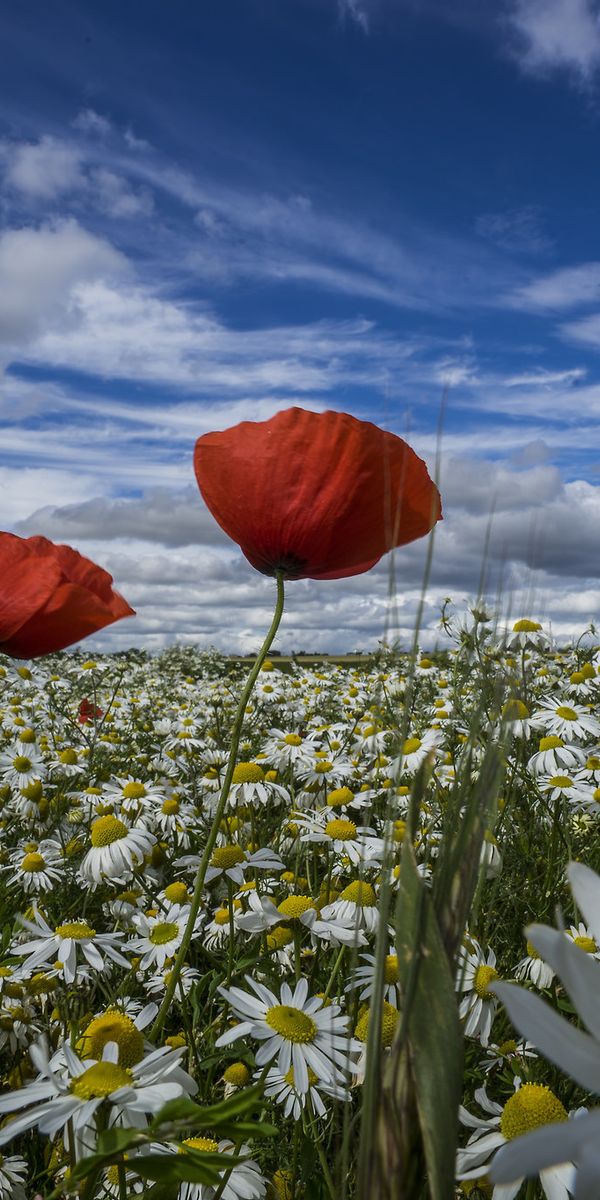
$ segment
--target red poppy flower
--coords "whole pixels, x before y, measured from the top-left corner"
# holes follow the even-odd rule
[[[78,722],[81,724],[89,723],[96,719],[100,719],[104,714],[103,710],[99,707],[94,705],[88,698],[84,698],[80,704],[78,712]]]
[[[43,537],[22,538],[6,532],[0,532],[0,651],[19,658],[36,657],[62,649],[124,617],[134,615],[134,610],[112,587],[112,576],[93,562],[66,545],[56,545]]]
[[[201,435],[195,446],[195,473],[203,499],[221,527],[239,545],[247,559],[258,570],[271,576],[280,568],[287,578],[341,578],[365,572],[375,565],[386,551],[426,535],[441,517],[440,492],[430,478],[425,464],[402,438],[341,412],[316,413],[293,407],[264,422],[245,422],[226,430]]]

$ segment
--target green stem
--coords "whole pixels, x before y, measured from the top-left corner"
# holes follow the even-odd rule
[[[172,1001],[179,976],[190,946],[195,923],[200,908],[206,874],[219,831],[232,782],[247,703],[263,663],[277,632],[282,617],[284,602],[284,590],[283,571],[276,572],[277,596],[275,611],[270,628],[255,660],[238,703],[236,714],[232,731],[231,744],[223,786],[203,854],[199,866],[187,924],[182,941],[173,966],[164,998],[150,1033],[150,1040],[155,1041],[161,1031]]]

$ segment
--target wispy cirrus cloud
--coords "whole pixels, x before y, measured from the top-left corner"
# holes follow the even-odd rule
[[[600,261],[591,261],[574,266],[563,267],[534,279],[507,295],[505,299],[506,304],[525,311],[546,313],[557,312],[568,309],[591,304],[600,300]]]
[[[507,17],[507,23],[515,38],[513,52],[522,69],[533,74],[546,74],[556,70],[565,70],[580,83],[589,83],[600,65],[600,25],[598,4],[593,0],[516,0]]]

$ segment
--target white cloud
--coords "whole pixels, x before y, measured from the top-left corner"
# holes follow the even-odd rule
[[[26,196],[36,200],[49,200],[82,187],[84,183],[81,155],[77,148],[49,136],[43,136],[38,143],[2,143],[2,158],[5,164],[5,180],[10,186]]]
[[[590,0],[517,0],[509,18],[509,23],[517,36],[519,44],[516,54],[523,69],[533,73],[544,73],[553,69],[566,69],[584,83],[589,81],[600,64],[600,30],[597,5]]]
[[[595,350],[600,350],[600,312],[574,321],[563,323],[560,327],[560,333],[567,340],[573,341]]]
[[[106,168],[100,167],[90,173],[89,181],[95,204],[101,211],[110,217],[117,219],[149,216],[153,210],[153,200],[151,192],[145,187],[135,190],[129,186],[125,179]]]
[[[573,267],[565,267],[533,280],[506,297],[507,305],[533,312],[559,311],[596,302],[600,299],[600,262],[592,261]]]
[[[124,272],[127,260],[107,242],[86,231],[74,219],[51,225],[7,230],[0,235],[0,346],[25,346],[43,327],[60,326],[66,339],[71,320],[69,306],[72,289],[86,280],[113,277]]]
[[[364,34],[368,34],[369,30],[369,15],[367,5],[364,0],[338,0],[338,10],[339,14],[342,19],[348,18],[360,28]]]
[[[89,107],[80,111],[72,122],[72,127],[85,134],[97,135],[103,137],[108,135],[112,131],[112,126],[110,120]]]
[[[476,220],[475,230],[478,235],[505,249],[510,253],[534,255],[543,254],[552,249],[553,243],[543,230],[541,209],[534,205],[526,205],[499,212],[481,214]]]
[[[515,387],[538,387],[547,389],[557,384],[567,384],[576,383],[588,374],[587,368],[578,368],[561,371],[551,371],[544,368],[540,368],[534,372],[526,372],[518,374],[510,375],[503,380],[503,385],[510,388]]]

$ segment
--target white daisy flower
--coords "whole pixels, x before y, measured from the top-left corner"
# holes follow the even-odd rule
[[[273,781],[268,780],[262,766],[256,762],[239,762],[234,769],[231,788],[229,794],[227,804],[229,808],[248,805],[252,807],[258,804],[264,806],[275,803],[279,804],[290,801],[289,792],[285,788]]]
[[[345,1079],[341,1074],[338,1082],[328,1083],[318,1079],[314,1071],[309,1069],[309,1085],[307,1091],[301,1092],[296,1089],[294,1079],[294,1067],[290,1068],[284,1076],[277,1068],[271,1068],[267,1073],[264,1085],[265,1096],[271,1098],[283,1108],[284,1117],[299,1121],[306,1107],[318,1117],[326,1116],[327,1110],[322,1098],[322,1094],[333,1100],[345,1102],[350,1101],[350,1093],[345,1085]]]
[[[29,1167],[23,1158],[16,1156],[4,1157],[0,1155],[0,1200],[27,1200],[24,1185],[27,1181]]]
[[[487,1073],[498,1067],[507,1067],[514,1074],[524,1067],[527,1059],[534,1059],[538,1057],[530,1041],[517,1041],[513,1039],[508,1039],[500,1044],[490,1043],[487,1049],[486,1055],[481,1062],[482,1069]]]
[[[541,648],[548,644],[549,640],[548,636],[544,632],[542,626],[539,622],[526,618],[522,618],[515,622],[508,637],[508,648],[512,650],[517,649],[522,649],[528,647],[537,648]]]
[[[25,968],[32,971],[43,965],[54,964],[54,967],[68,985],[75,981],[79,971],[77,960],[80,954],[95,971],[102,972],[106,970],[105,958],[129,970],[131,964],[120,951],[124,935],[119,933],[98,934],[84,919],[66,922],[52,929],[34,905],[34,921],[21,917],[21,925],[35,936],[24,943],[12,946],[11,953],[25,958]]]
[[[338,897],[321,909],[321,918],[326,921],[333,920],[347,922],[358,930],[364,929],[369,935],[377,931],[379,923],[379,914],[377,906],[377,896],[373,886],[364,880],[354,880],[344,888]]]
[[[582,767],[586,760],[586,752],[576,745],[567,745],[562,738],[555,735],[540,738],[538,751],[528,760],[528,768],[533,774],[550,776],[562,773],[569,774],[576,771]]]
[[[96,885],[106,880],[120,882],[129,878],[142,863],[156,841],[155,836],[143,827],[130,828],[118,818],[112,815],[105,815],[96,819],[92,825],[90,833],[91,847],[84,858],[79,868],[82,879],[89,884]]]
[[[522,980],[530,980],[537,988],[544,989],[549,987],[555,975],[553,968],[548,964],[544,962],[531,942],[527,941],[526,948],[527,952],[517,965],[515,969],[515,978]]]
[[[24,843],[11,853],[10,864],[1,869],[11,872],[7,880],[9,884],[17,884],[28,894],[50,891],[61,881],[64,875],[64,862],[61,844],[51,839],[46,839],[39,843]]]
[[[442,739],[442,735],[440,729],[428,729],[420,736],[414,736],[406,739],[403,744],[401,753],[390,762],[389,773],[392,778],[397,780],[402,775],[414,775],[429,755],[435,756],[439,754],[439,749]]]
[[[0,755],[0,772],[5,782],[20,789],[25,787],[34,780],[42,779],[46,773],[42,758],[37,748],[31,746],[25,747],[17,745],[13,750]]]
[[[262,1200],[267,1190],[267,1180],[263,1177],[259,1165],[251,1157],[246,1157],[244,1162],[235,1165],[227,1175],[225,1184],[220,1194],[223,1200]],[[226,1139],[219,1142],[208,1137],[196,1136],[184,1140],[181,1146],[182,1151],[187,1147],[207,1153],[235,1153],[241,1156],[249,1156],[251,1150],[244,1143],[236,1150],[233,1143]],[[183,1181],[179,1187],[178,1200],[213,1200],[219,1189],[208,1185]],[[170,1144],[169,1147],[160,1147],[165,1151],[174,1152],[175,1148]],[[221,1178],[227,1173],[221,1170]],[[155,1151],[161,1148],[153,1147]]]
[[[286,983],[282,983],[279,998],[264,985],[247,976],[246,981],[255,996],[236,987],[229,989],[222,986],[218,988],[240,1021],[217,1039],[216,1046],[228,1045],[240,1037],[250,1036],[259,1039],[261,1044],[256,1054],[256,1064],[259,1069],[276,1058],[279,1072],[285,1075],[293,1065],[294,1071],[294,1086],[301,1094],[309,1090],[309,1068],[313,1070],[318,1079],[330,1084],[338,1082],[339,1073],[347,1072],[350,1056],[361,1048],[348,1033],[348,1019],[335,1002],[326,1006],[320,997],[308,998],[308,981],[302,977],[296,984],[293,993]]]
[[[0,1129],[0,1146],[36,1126],[39,1131],[52,1137],[60,1133],[68,1147],[72,1130],[76,1157],[81,1158],[93,1151],[95,1144],[95,1116],[104,1107],[108,1124],[145,1127],[147,1115],[155,1113],[169,1100],[196,1093],[197,1085],[179,1065],[183,1051],[162,1047],[154,1051],[130,1069],[118,1064],[119,1050],[114,1042],[107,1042],[100,1060],[81,1060],[66,1041],[51,1059],[44,1040],[30,1048],[30,1056],[39,1073],[37,1079],[19,1090],[0,1095],[0,1114],[12,1115],[27,1107],[27,1112],[12,1119]]]
[[[360,956],[363,965],[359,965],[352,971],[350,979],[346,986],[347,991],[359,989],[359,999],[364,1000],[370,999],[375,992],[376,968],[376,956],[367,952]],[[384,999],[399,1008],[400,1001],[398,965],[397,955],[393,953],[388,953],[384,961],[384,975],[385,983],[383,995]]]
[[[314,744],[305,739],[295,730],[287,732],[276,727],[271,727],[268,732],[268,738],[263,747],[266,759],[279,769],[285,769],[295,765],[296,763],[309,761],[314,753]]]
[[[491,948],[486,955],[473,938],[468,938],[459,954],[456,989],[464,993],[459,1006],[459,1016],[464,1022],[465,1036],[477,1038],[484,1047],[488,1046],[489,1037],[497,1007],[497,998],[490,989],[490,985],[500,978],[496,969],[496,957]]]
[[[578,1028],[556,1013],[545,1001],[518,986],[504,983],[495,986],[514,1026],[548,1059],[563,1070],[585,1091],[600,1094],[600,1021],[597,1000],[600,983],[600,964],[561,931],[537,925],[528,928],[526,933],[542,957],[551,964],[564,985],[585,1028]],[[571,1188],[580,1200],[596,1200],[598,1179],[600,1175],[600,1108],[595,1108],[549,1130],[537,1129],[503,1150],[491,1168],[493,1181],[506,1186],[518,1179],[544,1172],[558,1163],[575,1162],[577,1169]],[[596,942],[600,945],[600,877],[583,864],[571,863],[567,871],[574,897]]]
[[[476,1130],[464,1148],[458,1150],[456,1172],[458,1180],[474,1180],[488,1175],[494,1152],[514,1139],[521,1140],[522,1134],[542,1126],[551,1126],[550,1134],[556,1132],[554,1126],[568,1121],[568,1115],[561,1102],[546,1086],[533,1083],[526,1083],[519,1086],[503,1106],[490,1100],[484,1087],[477,1089],[475,1098],[486,1114],[484,1118],[473,1116],[461,1105],[460,1118],[462,1123]],[[548,1200],[570,1200],[575,1173],[572,1162],[563,1163],[540,1171],[540,1183]],[[512,1186],[493,1189],[495,1200],[514,1200],[523,1182],[523,1177],[511,1181]]]
[[[189,905],[172,904],[155,916],[148,916],[142,913],[136,914],[134,921],[138,935],[129,941],[127,949],[141,956],[140,968],[141,972],[153,967],[155,971],[161,971],[167,959],[173,958],[182,942],[190,911]],[[203,917],[199,913],[195,923],[192,938],[200,933]]]
[[[134,777],[120,778],[102,787],[103,801],[117,806],[119,811],[126,815],[129,819],[133,819],[142,813],[152,809],[165,801],[166,795],[164,788],[149,782],[142,782]]]
[[[355,866],[360,864],[377,863],[384,855],[384,843],[370,827],[357,826],[348,816],[330,816],[328,809],[309,812],[305,817],[299,814],[292,814],[292,819],[302,832],[300,838],[302,843],[321,843],[329,847],[336,855],[341,856]]]
[[[239,885],[243,883],[247,869],[264,870],[279,873],[284,869],[284,864],[274,852],[266,848],[261,848],[251,853],[236,843],[229,843],[215,846],[205,878],[205,883],[208,884],[218,877],[224,877]],[[198,855],[196,862],[200,861]]]
[[[585,741],[600,735],[600,723],[585,706],[573,703],[564,703],[560,697],[547,697],[540,708],[532,716],[532,723],[546,728],[550,733],[568,739],[573,737]]]

